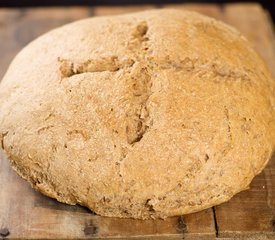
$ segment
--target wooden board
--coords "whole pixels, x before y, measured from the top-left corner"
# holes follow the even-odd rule
[[[178,217],[169,218],[165,220],[148,220],[144,221],[128,219],[122,219],[102,217],[95,215],[85,208],[78,206],[70,206],[60,203],[41,194],[31,189],[29,185],[12,171],[6,158],[2,152],[0,158],[0,237],[17,238],[64,238],[76,238],[81,239],[88,238],[128,239],[132,238],[137,239],[224,239],[250,237],[254,239],[275,239],[275,155],[263,172],[254,179],[249,190],[238,194],[225,204],[196,213]],[[236,27],[251,40],[260,54],[266,61],[275,77],[275,44],[272,24],[266,12],[257,4],[231,4],[227,5],[201,4],[173,4],[169,5],[153,5],[118,7],[89,7],[0,9],[0,79],[4,74],[8,65],[17,52],[31,40],[43,33],[53,28],[78,19],[96,15],[109,15],[163,7],[194,10],[229,23]]]

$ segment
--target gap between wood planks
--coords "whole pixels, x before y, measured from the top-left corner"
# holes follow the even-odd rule
[[[218,223],[217,219],[216,214],[215,206],[212,207],[213,215],[215,230],[215,234],[217,239],[219,236],[219,230]]]

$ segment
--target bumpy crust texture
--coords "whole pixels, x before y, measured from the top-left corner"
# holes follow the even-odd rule
[[[75,22],[49,32],[31,43],[18,54],[10,66],[1,84],[0,95],[0,138],[3,148],[8,155],[14,169],[36,189],[49,196],[69,204],[80,204],[86,206],[99,215],[145,219],[185,214],[201,210],[226,201],[238,192],[247,189],[253,177],[264,168],[274,149],[274,82],[265,65],[244,37],[234,29],[218,21],[192,12],[173,10],[153,10],[127,15],[91,18]]]

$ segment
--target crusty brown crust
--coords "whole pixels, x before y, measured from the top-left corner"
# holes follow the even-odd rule
[[[0,90],[0,138],[3,148],[8,155],[14,169],[36,189],[49,196],[69,204],[80,204],[88,207],[99,215],[145,219],[185,214],[201,210],[226,201],[238,192],[247,189],[253,177],[263,169],[270,157],[274,148],[274,82],[265,65],[244,37],[234,29],[218,21],[192,12],[166,9],[149,11],[119,16],[91,18],[69,24],[49,32],[31,43],[16,56],[2,82]]]

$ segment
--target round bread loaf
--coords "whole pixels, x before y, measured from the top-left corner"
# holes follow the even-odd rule
[[[18,54],[10,66],[1,84],[0,95],[0,139],[14,169],[36,189],[51,197],[68,204],[80,204],[103,216],[126,217],[145,219],[185,214],[198,211],[229,200],[233,195],[248,188],[252,178],[264,168],[274,149],[274,81],[263,62],[245,38],[236,30],[218,21],[192,12],[175,10],[154,10],[117,16],[91,18],[75,22],[49,32],[31,43]]]

